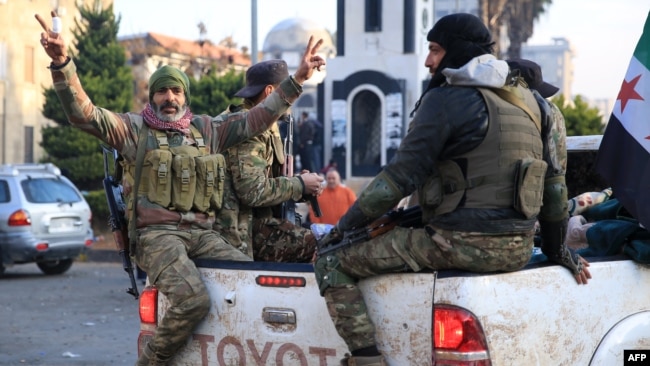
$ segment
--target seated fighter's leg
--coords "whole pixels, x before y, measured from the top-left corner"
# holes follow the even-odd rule
[[[209,295],[202,281],[198,270],[186,252],[186,245],[191,239],[191,234],[187,231],[178,231],[158,230],[142,232],[139,237],[136,258],[138,265],[146,271],[152,284],[169,300],[170,306],[161,320],[151,341],[146,345],[145,350],[138,360],[137,365],[166,364],[187,341],[196,325],[207,315],[210,307],[210,300]]]

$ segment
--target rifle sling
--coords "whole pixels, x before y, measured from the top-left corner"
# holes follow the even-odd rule
[[[135,169],[134,186],[132,191],[134,195],[132,203],[132,213],[128,231],[130,250],[131,254],[135,254],[136,239],[137,235],[136,228],[137,212],[136,207],[138,199],[138,195],[140,182],[140,178],[146,150],[147,138],[149,129],[147,123],[142,123],[139,133],[136,154]]]

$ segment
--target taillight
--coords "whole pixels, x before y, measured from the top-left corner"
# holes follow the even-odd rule
[[[151,286],[147,286],[142,292],[139,299],[139,311],[140,319],[142,323],[151,324],[156,324],[157,318],[157,308],[158,292],[157,288]]]
[[[27,226],[31,225],[31,219],[28,212],[21,209],[17,211],[16,211],[9,216],[8,223],[9,226]]]
[[[49,249],[49,244],[44,242],[42,243],[37,243],[35,247],[36,250],[39,251],[45,251]]]
[[[261,286],[270,287],[306,287],[306,279],[303,277],[277,276],[262,275],[257,277],[256,278],[256,283]]]
[[[461,308],[449,305],[435,305],[433,326],[434,332],[433,344],[434,350],[434,366],[491,366],[486,342],[483,331],[479,322],[473,314],[466,310]]]
[[[90,247],[93,243],[94,242],[94,238],[89,238],[85,240],[85,245],[86,247]],[[93,218],[92,211],[90,211],[89,216],[89,227],[93,228],[92,227],[92,220]]]

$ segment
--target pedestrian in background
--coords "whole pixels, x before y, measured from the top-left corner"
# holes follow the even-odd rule
[[[316,126],[312,119],[308,119],[309,113],[305,111],[301,113],[301,117],[298,124],[299,148],[298,153],[300,157],[301,166],[301,170],[314,171],[313,161],[314,157],[314,139],[316,132]]]
[[[326,187],[317,199],[322,213],[322,217],[316,217],[311,206],[309,211],[310,223],[336,224],[340,218],[354,203],[357,197],[353,190],[342,184],[339,172],[334,169],[330,169],[326,174]]]

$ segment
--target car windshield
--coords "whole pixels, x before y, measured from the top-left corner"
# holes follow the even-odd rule
[[[21,184],[27,200],[33,203],[67,203],[78,202],[82,200],[81,196],[69,185],[65,182],[61,180],[45,178],[46,179],[27,179],[22,181]]]

